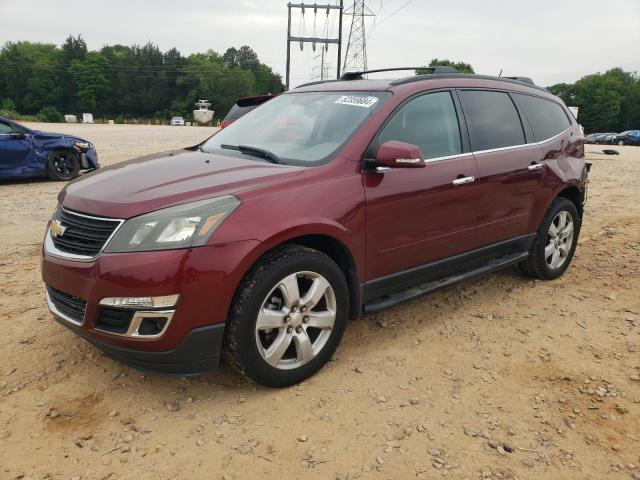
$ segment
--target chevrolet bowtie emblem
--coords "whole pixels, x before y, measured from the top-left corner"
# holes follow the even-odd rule
[[[66,231],[67,227],[63,226],[59,220],[56,219],[51,222],[50,228],[50,232],[53,237],[56,237],[64,235],[65,231]]]

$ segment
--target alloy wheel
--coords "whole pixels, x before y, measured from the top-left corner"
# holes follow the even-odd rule
[[[255,331],[256,343],[261,356],[268,364],[277,369],[288,370],[298,368],[315,358],[327,344],[336,320],[336,299],[334,291],[327,279],[318,273],[309,271],[302,271],[288,275],[277,283],[263,301],[256,320]]]
[[[73,158],[69,155],[63,152],[58,152],[60,153],[56,153],[53,159],[53,165],[54,169],[61,177],[66,178],[72,175],[75,167]]]
[[[572,217],[566,210],[561,210],[554,218],[549,227],[547,237],[547,241],[544,252],[545,260],[548,267],[553,270],[560,268],[566,261],[572,247],[574,239],[574,223]]]

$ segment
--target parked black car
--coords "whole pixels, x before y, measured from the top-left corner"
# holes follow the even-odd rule
[[[607,143],[605,139],[616,134],[611,132],[607,132],[609,133],[594,133],[590,134],[585,137],[585,143],[590,144],[605,144]]]

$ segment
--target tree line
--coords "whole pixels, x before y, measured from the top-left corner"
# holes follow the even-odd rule
[[[60,121],[63,114],[93,113],[96,118],[112,118],[122,122],[127,119],[167,119],[175,114],[190,119],[194,104],[199,99],[209,99],[218,118],[224,116],[237,98],[268,93],[281,93],[284,89],[281,76],[260,61],[256,53],[248,46],[227,49],[222,55],[212,50],[183,56],[175,47],[163,53],[156,45],[149,43],[141,46],[107,45],[96,51],[89,51],[82,36],[69,36],[61,46],[23,41],[5,43],[0,50],[0,112],[8,116],[33,115],[44,121]]]
[[[602,73],[585,76],[573,84],[562,83],[547,87],[551,92],[563,99],[566,104],[579,107],[578,121],[584,128],[586,133],[607,132],[620,132],[631,129],[640,129],[640,78],[636,72],[627,72],[620,68],[615,68]]]
[[[175,48],[163,52],[151,42],[142,46],[107,45],[96,51],[89,51],[82,36],[69,36],[61,46],[28,42],[7,42],[0,49],[0,113],[8,116],[33,115],[44,121],[61,121],[62,114],[90,112],[98,118],[113,118],[120,122],[129,119],[165,119],[177,114],[189,119],[197,99],[206,98],[211,102],[218,118],[225,114],[238,97],[285,91],[281,76],[260,61],[256,53],[248,46],[227,49],[222,55],[211,50],[184,56]],[[619,67],[605,72],[586,76],[572,84],[562,83],[546,87],[553,93],[562,98],[567,105],[580,107],[579,120],[587,132],[615,132],[640,128],[640,78],[636,72],[627,72]],[[433,58],[428,66],[451,65],[464,73],[475,73],[469,63]]]

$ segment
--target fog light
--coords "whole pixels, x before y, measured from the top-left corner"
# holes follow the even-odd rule
[[[100,305],[107,306],[125,308],[166,308],[175,306],[179,298],[179,294],[150,297],[109,297],[101,299],[99,303]]]

